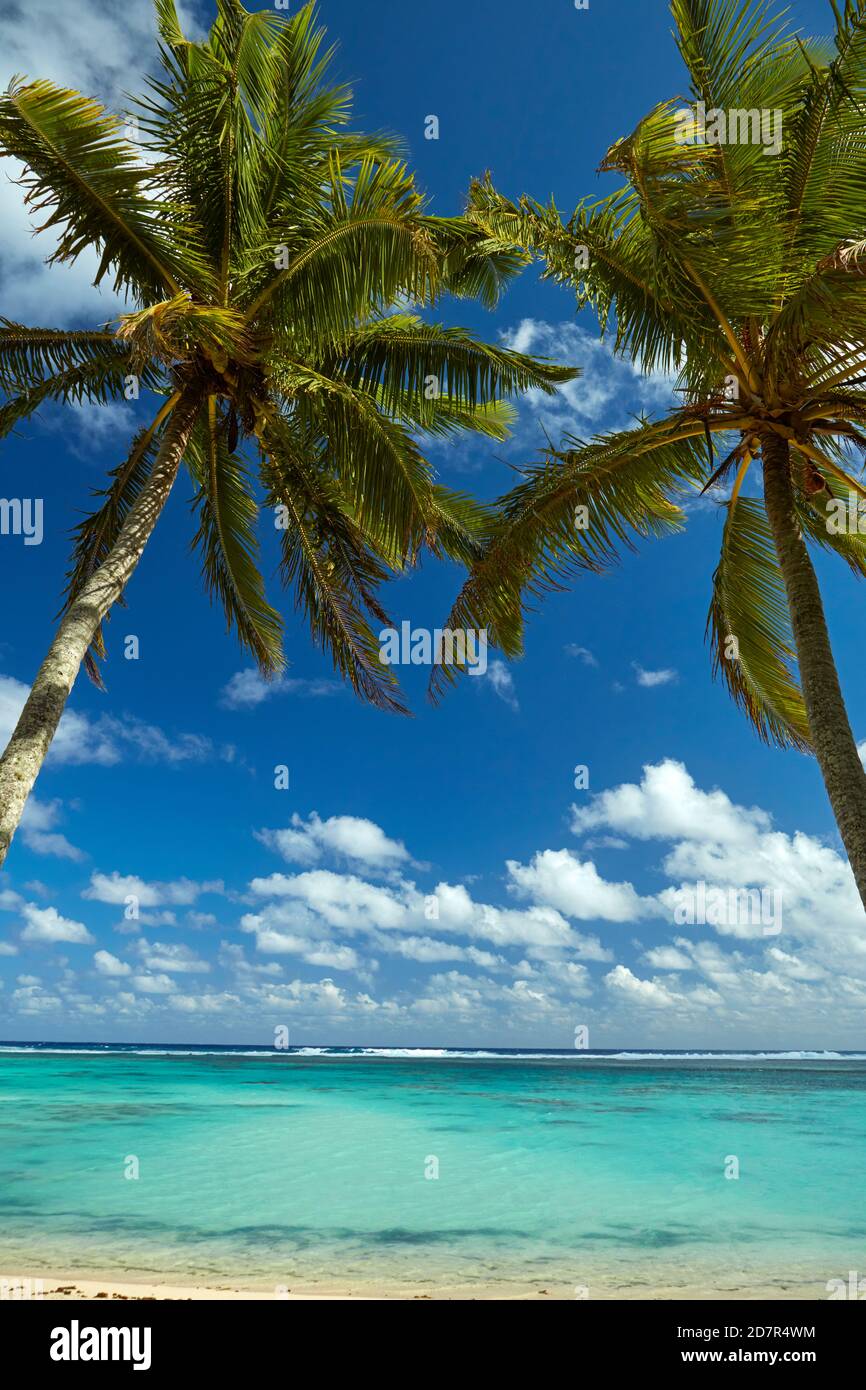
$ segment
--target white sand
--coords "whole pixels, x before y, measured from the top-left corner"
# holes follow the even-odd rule
[[[276,1290],[273,1284],[254,1287],[239,1284],[173,1283],[169,1279],[128,1277],[118,1278],[116,1272],[102,1278],[90,1271],[86,1277],[70,1274],[46,1274],[39,1270],[17,1278],[41,1281],[43,1299],[71,1303],[84,1300],[304,1301],[310,1300],[417,1301],[575,1301],[576,1288],[553,1282],[543,1285],[496,1281],[449,1285],[433,1282],[429,1285],[342,1285],[338,1282],[305,1287],[301,1284]],[[732,1299],[745,1301],[826,1298],[826,1293],[816,1285],[799,1280],[744,1284],[735,1274],[723,1284],[651,1282],[614,1284],[599,1281],[590,1289],[590,1300],[614,1301],[691,1299],[705,1301]]]

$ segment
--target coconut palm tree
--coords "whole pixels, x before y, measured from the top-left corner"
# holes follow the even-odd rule
[[[499,515],[483,559],[475,565],[450,620],[462,626],[484,616],[506,655],[521,653],[524,596],[558,585],[571,573],[599,571],[638,537],[666,533],[683,523],[682,499],[693,489],[723,489],[724,531],[708,620],[715,669],[764,740],[815,753],[862,899],[866,902],[866,781],[841,692],[810,548],[837,553],[861,577],[866,571],[866,488],[848,464],[866,417],[866,41],[866,0],[846,0],[832,40],[803,42],[760,0],[672,0],[679,49],[692,81],[689,96],[662,103],[607,152],[600,169],[621,175],[622,186],[605,199],[582,202],[570,218],[527,197],[513,203],[497,192],[489,176],[471,186],[468,214],[506,249],[527,249],[541,260],[546,275],[576,290],[577,301],[615,324],[615,347],[645,370],[677,374],[683,402],[663,420],[640,419],[635,428],[586,441],[570,438],[546,454],[500,502]],[[441,667],[434,672],[434,694],[456,673]]]
[[[0,322],[0,436],[49,401],[103,402],[125,396],[131,376],[163,400],[77,531],[62,618],[0,764],[0,864],[6,853],[82,662],[96,680],[104,653],[103,621],[121,597],[184,462],[193,480],[203,581],[264,675],[283,667],[281,618],[267,600],[257,562],[255,522],[262,506],[280,530],[283,581],[293,589],[314,637],[362,697],[387,710],[404,711],[391,671],[381,663],[370,619],[388,622],[377,593],[384,578],[411,565],[424,548],[468,563],[476,555],[486,516],[470,499],[438,485],[419,438],[468,430],[499,439],[508,432],[508,394],[532,387],[550,391],[573,372],[480,342],[467,332],[428,322],[415,313],[448,293],[492,303],[524,258],[495,247],[469,220],[432,217],[390,138],[350,132],[350,92],[325,82],[330,57],[310,4],[291,19],[221,0],[207,40],[190,43],[181,30],[173,0],[156,0],[162,71],[135,112],[140,143],[127,139],[129,124],[88,98],[45,81],[14,81],[0,101],[0,152],[21,162],[27,202],[60,237],[51,261],[69,262],[92,246],[100,253],[96,283],[110,276],[130,309],[108,328],[72,332]]]

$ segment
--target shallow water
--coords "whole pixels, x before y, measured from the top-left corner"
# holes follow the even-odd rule
[[[866,1061],[862,1057],[701,1059],[556,1055],[397,1055],[70,1049],[0,1052],[0,1271],[58,1270],[273,1286],[386,1284],[413,1288],[512,1285],[599,1296],[776,1292],[827,1298],[826,1282],[866,1268]]]

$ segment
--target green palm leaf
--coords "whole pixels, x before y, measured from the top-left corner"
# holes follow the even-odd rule
[[[197,427],[188,454],[189,469],[200,488],[193,504],[198,517],[198,528],[192,544],[201,554],[206,590],[220,601],[225,611],[228,630],[234,629],[241,646],[253,656],[261,672],[267,676],[280,672],[286,666],[282,646],[283,627],[279,614],[268,604],[260,571],[255,527],[258,515],[251,476],[243,460],[228,447],[224,423],[219,417],[215,397],[210,397],[206,410]]]
[[[525,480],[497,502],[497,517],[488,532],[482,558],[476,562],[445,624],[451,629],[488,630],[493,642],[511,658],[522,654],[523,614],[526,597],[561,587],[569,574],[596,573],[616,563],[623,549],[632,549],[639,538],[668,533],[682,526],[683,514],[674,499],[703,476],[704,466],[694,444],[702,431],[682,421],[607,435],[587,445],[576,439],[566,452],[553,452],[538,466],[525,470]],[[434,670],[430,691],[435,697],[455,678],[459,668],[441,665]]]
[[[121,121],[95,102],[44,80],[26,84],[15,82],[0,98],[0,152],[25,164],[22,182],[27,191],[26,202],[36,211],[49,213],[41,229],[56,228],[60,239],[50,261],[73,262],[84,249],[97,245],[102,254],[95,281],[97,285],[110,267],[113,271],[115,289],[128,289],[153,295],[179,292],[181,286],[197,284],[202,267],[192,227],[184,226],[178,209],[173,210],[178,219],[173,228],[166,222],[165,211],[147,196],[148,171],[132,145],[122,137]]]
[[[707,630],[712,642],[714,674],[721,675],[732,697],[765,741],[808,751],[812,743],[802,695],[795,673],[795,654],[785,591],[763,505],[758,499],[742,498],[728,504],[719,565],[715,574]]]
[[[267,505],[279,511],[283,583],[295,589],[296,604],[304,613],[314,640],[330,655],[336,669],[363,698],[379,708],[396,713],[408,713],[399,695],[396,677],[379,659],[380,649],[365,610],[386,626],[389,621],[374,592],[387,572],[339,488],[324,469],[324,459],[315,467],[303,430],[284,421],[270,422],[264,437],[263,479],[268,489]]]

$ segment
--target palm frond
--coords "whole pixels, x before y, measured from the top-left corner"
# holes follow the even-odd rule
[[[728,504],[719,565],[714,576],[707,631],[712,644],[714,674],[721,676],[730,694],[765,742],[807,751],[811,748],[811,735],[802,695],[795,673],[794,645],[783,580],[779,569],[767,518],[761,500],[741,497]]]
[[[30,328],[0,316],[0,390],[7,394],[17,393],[44,380],[46,376],[55,375],[96,359],[112,362],[129,358],[129,349],[109,331],[75,331],[45,328]]]
[[[379,708],[396,713],[407,713],[393,672],[380,661],[380,649],[365,610],[386,626],[390,625],[374,591],[388,572],[353,515],[351,506],[325,468],[323,459],[316,467],[304,429],[295,422],[270,420],[263,435],[263,479],[268,490],[267,504],[280,517],[281,573],[286,587],[294,587],[297,606],[304,612],[314,641],[329,654],[336,669],[365,700]]]
[[[199,489],[193,504],[199,523],[192,545],[200,554],[207,592],[222,603],[228,630],[234,629],[241,646],[251,654],[264,676],[274,675],[286,667],[282,644],[283,627],[280,616],[267,600],[259,565],[256,526],[258,508],[253,491],[253,479],[242,458],[229,449],[223,422],[219,419],[216,398],[211,396],[194,432],[187,454],[189,467]]]
[[[110,401],[125,399],[130,368],[128,360],[116,352],[107,356],[97,353],[55,374],[34,380],[15,395],[9,396],[0,407],[0,438],[5,437],[22,421],[32,416],[43,405],[49,402],[64,404],[105,404]],[[162,375],[152,366],[146,363],[137,373],[140,385],[149,390],[162,390]]]
[[[569,575],[599,572],[616,563],[622,550],[633,549],[638,539],[679,529],[684,515],[674,499],[702,479],[704,465],[696,446],[703,431],[693,424],[667,422],[600,437],[589,444],[575,439],[567,452],[554,451],[538,466],[525,470],[525,480],[497,502],[497,516],[480,559],[474,566],[448,617],[448,628],[489,631],[493,642],[510,658],[521,654],[525,596],[562,587]],[[441,665],[434,668],[430,693],[440,695],[446,681],[454,682],[457,668]]]
[[[432,418],[440,394],[473,409],[534,388],[552,396],[557,388],[580,375],[578,370],[542,361],[518,352],[489,345],[463,329],[426,324],[416,316],[403,314],[381,319],[357,329],[329,347],[317,364],[322,373],[344,380],[350,387],[377,391],[380,403],[388,413],[397,413],[408,397],[418,402],[418,410]]]
[[[94,283],[98,284],[110,268],[114,273],[114,287],[145,295],[173,294],[198,283],[201,264],[193,228],[184,225],[178,209],[174,225],[166,219],[166,210],[146,195],[150,174],[133,145],[123,138],[121,121],[94,101],[42,79],[26,84],[15,80],[0,98],[0,152],[18,160],[26,167],[21,180],[26,192],[26,202],[33,210],[48,214],[40,230],[56,229],[59,241],[48,262],[73,262],[85,248],[98,247],[101,256]]]

